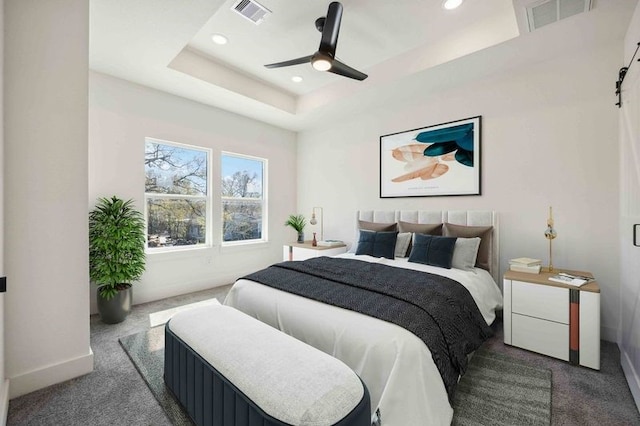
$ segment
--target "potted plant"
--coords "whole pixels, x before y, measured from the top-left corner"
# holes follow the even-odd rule
[[[145,223],[142,214],[133,207],[133,200],[124,201],[114,196],[110,198],[99,198],[95,208],[89,213],[89,246],[90,278],[98,287],[97,296],[98,308],[102,321],[109,324],[114,324],[124,321],[131,308],[131,287],[133,282],[139,280],[145,269]]]
[[[306,220],[302,214],[294,215],[290,215],[285,223],[285,226],[291,226],[297,233],[298,237],[297,242],[302,244],[304,241],[304,234],[303,232],[306,225]]]

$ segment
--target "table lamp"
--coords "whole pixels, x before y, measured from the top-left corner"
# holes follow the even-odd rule
[[[317,225],[318,221],[316,217],[316,210],[320,210],[320,236],[319,240],[322,241],[323,239],[323,211],[322,207],[313,207],[311,218],[309,223],[312,225]]]
[[[553,273],[552,252],[552,240],[556,238],[557,234],[553,227],[554,223],[552,215],[552,208],[550,205],[549,210],[549,217],[547,221],[547,227],[544,234],[549,241],[549,262],[548,271]]]

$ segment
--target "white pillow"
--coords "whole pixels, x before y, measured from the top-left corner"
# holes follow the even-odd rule
[[[456,240],[452,260],[452,268],[470,271],[474,270],[477,255],[481,240],[479,237],[469,238],[461,238],[459,236]]]
[[[407,257],[407,253],[412,236],[412,233],[408,232],[406,233],[398,233],[396,242],[395,251],[395,258],[399,257],[402,258]]]

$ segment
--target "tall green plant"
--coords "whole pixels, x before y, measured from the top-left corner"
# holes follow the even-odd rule
[[[145,222],[142,214],[133,207],[133,200],[124,201],[114,196],[110,199],[101,197],[89,215],[89,246],[90,278],[98,287],[99,295],[107,300],[113,298],[118,291],[131,287],[133,281],[139,280],[145,269]]]
[[[302,214],[295,215],[291,214],[293,215],[290,215],[285,223],[285,226],[290,226],[299,233],[303,232],[304,229],[306,225],[306,220]]]

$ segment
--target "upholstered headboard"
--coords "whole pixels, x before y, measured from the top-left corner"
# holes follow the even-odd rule
[[[356,221],[355,225],[357,231],[358,225],[358,220],[380,223],[391,223],[400,221],[414,223],[425,224],[448,223],[467,226],[493,226],[493,232],[491,242],[491,260],[489,270],[497,284],[501,282],[499,267],[499,237],[498,216],[495,211],[462,210],[444,211],[399,210],[385,211],[363,211],[356,211]]]

